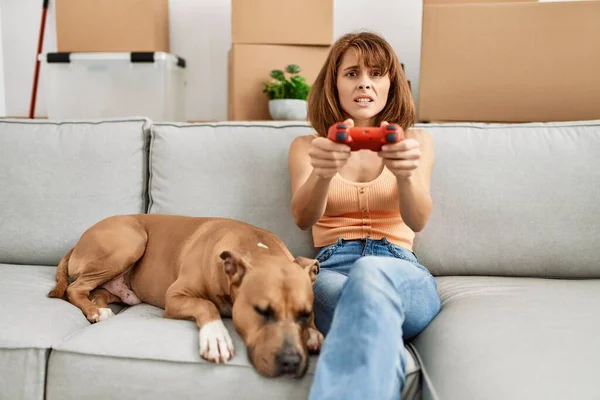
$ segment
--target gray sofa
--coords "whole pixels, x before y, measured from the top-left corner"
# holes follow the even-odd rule
[[[163,319],[162,310],[143,304],[131,307],[114,306],[116,317],[90,326],[80,310],[64,301],[45,297],[53,286],[56,263],[88,226],[108,215],[140,212],[233,217],[267,228],[279,235],[296,255],[314,256],[310,233],[297,229],[290,212],[287,149],[294,137],[312,131],[305,123],[270,122],[195,124],[154,123],[144,118],[120,120],[82,121],[42,121],[0,120],[0,399],[260,399],[306,399],[313,375],[316,355],[305,378],[262,378],[250,367],[240,338],[234,333],[238,353],[228,365],[210,365],[199,358],[196,327],[192,322]],[[432,180],[433,212],[428,227],[416,237],[416,253],[436,277],[442,302],[441,313],[422,334],[406,346],[409,360],[403,399],[600,399],[597,369],[600,349],[600,121],[541,124],[426,124],[436,147],[436,163]]]

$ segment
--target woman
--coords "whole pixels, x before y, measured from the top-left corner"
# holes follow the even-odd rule
[[[289,168],[292,185],[292,210],[297,225],[304,230],[311,228],[315,246],[320,248],[317,258],[321,264],[321,271],[315,283],[315,322],[326,338],[321,351],[311,392],[311,399],[398,399],[405,382],[406,359],[404,342],[420,333],[439,312],[440,304],[434,279],[412,251],[414,235],[424,228],[431,212],[430,177],[434,162],[434,151],[431,138],[424,130],[410,129],[415,121],[415,109],[406,77],[391,46],[381,36],[368,32],[346,34],[337,40],[313,85],[308,101],[308,118],[318,134],[299,137],[291,144],[289,151]],[[406,139],[397,143],[385,145],[380,152],[364,150],[350,152],[350,146],[327,139],[327,130],[333,124],[343,121],[351,126],[382,126],[392,121],[402,127]]]

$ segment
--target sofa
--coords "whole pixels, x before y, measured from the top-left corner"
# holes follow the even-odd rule
[[[318,355],[312,356],[309,371],[303,378],[262,378],[249,364],[244,346],[229,319],[224,320],[235,340],[236,356],[226,365],[207,364],[198,354],[197,329],[194,322],[164,319],[162,310],[146,304],[133,306],[111,305],[117,316],[92,325],[77,308],[65,301],[45,296],[54,285],[57,262],[88,226],[107,216],[131,213],[156,213],[236,218],[269,229],[281,237],[295,255],[315,257],[310,232],[297,229],[291,214],[287,158],[288,146],[296,136],[313,132],[305,122],[278,122],[163,123],[136,117],[86,121],[0,120],[0,400],[39,399],[307,399]],[[433,136],[436,155],[432,184],[433,211],[428,226],[416,236],[415,252],[435,277],[442,303],[441,312],[421,334],[405,346],[408,357],[406,384],[402,392],[402,399],[484,400],[551,399],[600,399],[597,369],[600,347],[600,121],[509,124],[455,123],[418,124]]]

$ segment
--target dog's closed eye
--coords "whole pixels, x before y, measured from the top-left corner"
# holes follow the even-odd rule
[[[307,324],[310,320],[311,316],[311,312],[309,311],[304,310],[299,312],[296,315],[296,319],[299,323],[303,324]]]
[[[275,314],[273,309],[269,306],[265,307],[261,307],[256,305],[254,305],[254,309],[259,315],[263,317],[265,321],[274,321],[275,319]]]

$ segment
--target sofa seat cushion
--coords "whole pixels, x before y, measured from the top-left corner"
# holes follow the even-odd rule
[[[0,300],[2,307],[0,314],[0,375],[3,381],[11,383],[2,385],[2,398],[13,399],[44,399],[46,361],[51,347],[78,330],[88,327],[89,323],[80,310],[63,300],[46,298],[46,294],[54,287],[56,268],[45,266],[32,266],[0,264]]]
[[[50,357],[48,374],[47,399],[98,399],[113,398],[126,399],[203,398],[288,399],[306,399],[312,380],[317,356],[311,356],[308,374],[302,379],[283,377],[271,379],[260,376],[249,363],[245,346],[233,326],[231,319],[224,319],[235,346],[235,356],[226,364],[213,364],[202,359],[198,353],[198,330],[194,322],[163,318],[163,310],[146,304],[141,304],[126,309],[114,317],[94,325],[73,335],[55,347]],[[412,390],[416,391],[414,382],[418,377],[419,372],[412,358],[409,362],[410,373],[417,376],[412,378]]]
[[[600,354],[600,280],[559,280],[531,278],[485,277],[439,277],[438,288],[442,302],[441,312],[421,335],[412,343],[422,367],[424,383],[424,399],[476,399],[497,400],[542,399],[547,400],[571,398],[576,399],[592,399],[598,395],[597,367]]]

